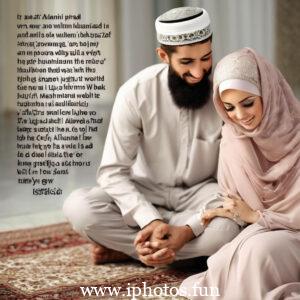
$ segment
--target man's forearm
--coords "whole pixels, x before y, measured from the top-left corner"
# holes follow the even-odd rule
[[[185,230],[186,234],[185,232],[186,239],[186,243],[194,239],[195,237],[194,233],[193,232],[193,231],[189,225],[185,225]]]

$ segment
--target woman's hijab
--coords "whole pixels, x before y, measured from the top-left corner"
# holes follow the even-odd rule
[[[243,198],[253,209],[262,211],[267,210],[273,212],[273,217],[286,226],[292,228],[300,229],[300,103],[293,93],[289,85],[277,68],[269,63],[252,49],[245,48],[228,55],[221,60],[216,67],[214,75],[214,105],[225,123],[222,132],[222,139],[220,151],[218,178],[219,183],[224,192],[237,194]],[[247,81],[258,88],[262,98],[263,114],[260,124],[254,130],[249,131],[234,123],[228,116],[220,97],[219,87],[222,82],[233,79]]]

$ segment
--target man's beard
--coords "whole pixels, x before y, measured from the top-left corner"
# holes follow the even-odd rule
[[[190,109],[194,110],[203,107],[209,100],[211,95],[211,91],[212,85],[209,76],[212,70],[212,67],[206,72],[200,82],[193,84],[189,84],[177,74],[170,64],[168,75],[168,85],[175,104],[180,108]]]

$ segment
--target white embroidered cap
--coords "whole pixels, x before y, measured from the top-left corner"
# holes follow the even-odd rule
[[[194,43],[202,41],[210,37],[212,33],[210,26],[210,19],[208,14],[206,10],[202,8],[196,7],[180,7],[169,10],[157,18],[155,22],[155,26],[157,34],[157,39],[159,43],[167,45],[182,45]]]

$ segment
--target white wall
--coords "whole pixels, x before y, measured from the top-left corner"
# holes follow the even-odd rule
[[[214,58],[216,62],[225,55],[233,51],[243,47],[252,47],[272,62],[275,62],[275,53],[274,49],[275,45],[275,16],[276,0],[221,0],[185,0],[184,3],[187,6],[199,6],[205,8],[208,12],[211,18],[214,37],[213,36]]]

